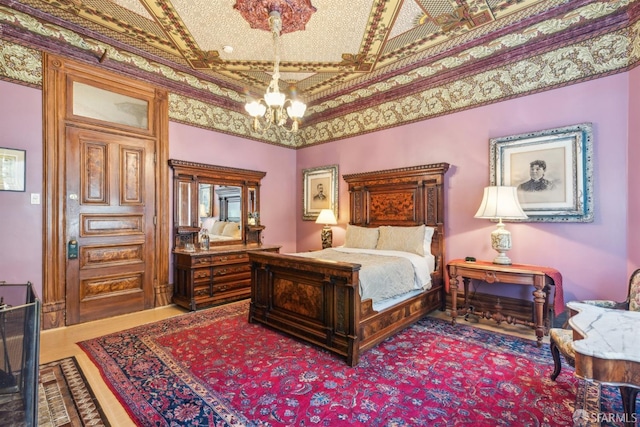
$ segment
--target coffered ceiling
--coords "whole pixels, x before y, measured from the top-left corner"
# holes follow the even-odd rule
[[[302,147],[416,121],[470,107],[621,71],[634,64],[637,56],[636,1],[505,0],[310,0],[202,0],[0,0],[0,41],[4,39],[44,51],[63,54],[153,82],[170,88],[171,119],[224,132],[292,147]],[[270,80],[275,52],[267,21],[269,9],[279,9],[284,19],[281,39],[281,90],[304,100],[309,107],[297,135],[271,130],[263,135],[252,130],[243,106],[247,96],[261,96]]]

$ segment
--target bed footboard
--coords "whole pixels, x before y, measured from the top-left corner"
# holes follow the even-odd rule
[[[441,281],[435,279],[433,288],[380,312],[373,310],[371,300],[361,301],[359,291],[359,264],[344,263],[264,252],[250,252],[251,274],[251,300],[249,314],[249,323],[258,322],[324,348],[346,358],[347,363],[351,366],[357,365],[361,353],[420,319],[427,313],[443,306],[443,287]]]
[[[350,366],[357,365],[359,357],[359,338],[357,332],[360,319],[359,273],[360,265],[356,264],[326,261],[264,252],[251,252],[249,255],[251,267],[251,301],[249,313],[249,323],[258,322],[300,338],[345,357]]]

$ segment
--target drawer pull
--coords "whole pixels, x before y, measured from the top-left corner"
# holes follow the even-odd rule
[[[495,272],[486,272],[485,275],[485,281],[488,283],[493,283],[497,281],[498,281]]]

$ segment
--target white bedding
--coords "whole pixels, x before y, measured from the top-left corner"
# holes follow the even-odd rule
[[[417,292],[431,288],[431,274],[435,267],[435,258],[430,254],[423,256],[411,253],[398,251],[339,247],[315,252],[290,254],[310,258],[329,259],[335,261],[358,263],[362,265],[360,272],[360,290],[361,300],[372,298],[374,310],[377,310],[391,302],[396,302],[404,295],[411,296]],[[390,258],[381,262],[373,260],[370,255]],[[403,267],[397,266],[398,263],[408,264]],[[391,273],[385,270],[394,268]],[[377,264],[388,264],[381,267]],[[366,259],[361,259],[362,254]],[[413,267],[413,273],[409,270]]]
[[[229,236],[217,235],[213,234],[209,234],[209,236],[210,242],[221,241],[237,240],[239,238],[237,237]]]

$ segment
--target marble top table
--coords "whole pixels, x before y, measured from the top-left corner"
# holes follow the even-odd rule
[[[583,303],[569,302],[566,306],[579,313],[569,319],[570,326],[585,338],[574,342],[574,349],[584,355],[606,359],[628,360],[640,363],[640,312],[623,310],[609,309]]]
[[[571,302],[566,305],[573,312],[578,312],[569,319],[569,324],[574,331],[575,371],[577,376],[587,379],[619,386],[625,414],[625,426],[635,426],[636,417],[636,397],[640,384],[640,312],[603,308],[583,303]]]

